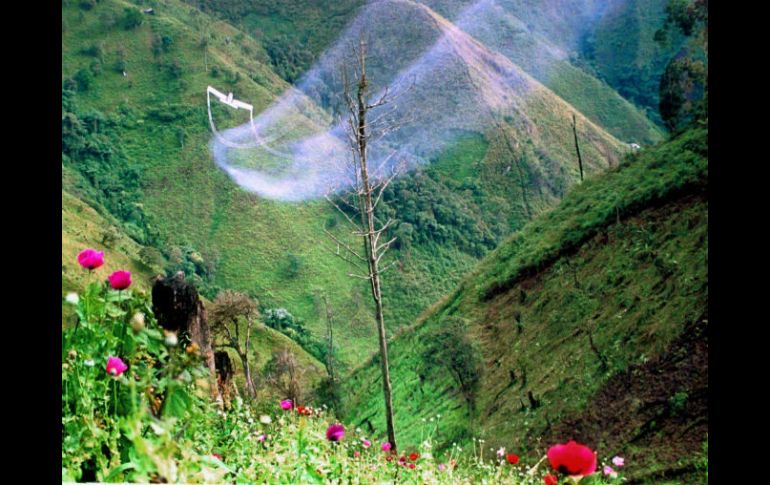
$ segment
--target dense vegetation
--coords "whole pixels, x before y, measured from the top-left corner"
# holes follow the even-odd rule
[[[183,343],[157,325],[146,297],[128,290],[117,290],[102,282],[91,282],[83,294],[70,296],[67,303],[75,306],[80,323],[64,331],[62,343],[62,481],[197,483],[243,482],[320,483],[337,480],[364,483],[392,480],[407,482],[455,483],[485,480],[521,484],[541,483],[549,469],[521,463],[515,454],[485,449],[482,441],[471,449],[455,448],[448,453],[435,455],[431,437],[439,427],[440,417],[423,427],[422,439],[396,453],[368,439],[362,430],[342,427],[322,408],[312,408],[306,400],[301,403],[267,398],[260,404],[235,398],[230,409],[222,410],[210,399],[211,378],[196,345]],[[591,483],[619,483],[620,478],[615,471],[614,478],[596,479]]]

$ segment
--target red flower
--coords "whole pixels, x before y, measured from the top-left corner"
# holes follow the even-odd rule
[[[555,485],[558,483],[558,479],[555,475],[548,474],[544,477],[544,481],[545,485]]]
[[[409,463],[407,466],[411,469],[415,469],[416,465],[413,463]]]
[[[214,453],[211,455],[221,461],[223,460],[221,455],[217,454],[218,453]]]
[[[302,405],[296,407],[298,414],[306,416],[308,416],[312,414],[312,410]]]
[[[513,465],[517,464],[519,462],[519,458],[516,454],[512,453],[510,453],[506,455],[507,462]]]
[[[391,455],[387,455],[385,460],[389,462],[393,460],[393,456]]]
[[[131,272],[123,270],[119,270],[112,273],[108,278],[110,284],[113,289],[118,290],[123,290],[127,288],[131,285]]]
[[[597,460],[596,455],[591,449],[584,445],[576,443],[575,441],[570,441],[565,444],[558,444],[553,446],[548,450],[547,455],[549,461],[553,469],[570,476],[583,476],[591,474],[596,470]]]
[[[78,254],[77,259],[79,264],[83,267],[89,270],[95,269],[103,265],[104,259],[104,253],[95,250],[91,248],[86,248]]]
[[[409,459],[412,461],[416,461],[419,457],[420,456],[416,453],[412,453],[409,455]]]

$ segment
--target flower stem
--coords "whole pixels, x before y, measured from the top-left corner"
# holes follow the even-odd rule
[[[117,382],[113,377],[113,391],[114,395],[113,402],[113,408],[115,417],[117,418]]]

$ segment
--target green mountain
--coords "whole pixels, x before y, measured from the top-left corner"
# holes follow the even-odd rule
[[[403,442],[418,442],[421,421],[441,415],[435,439],[447,450],[454,443],[470,446],[471,438],[485,437],[485,447],[527,452],[535,459],[542,455],[542,444],[573,437],[600,449],[628,457],[627,476],[655,482],[668,475],[701,476],[698,468],[702,447],[707,442],[708,210],[707,128],[694,128],[674,139],[633,155],[618,167],[573,188],[557,207],[532,221],[492,252],[450,293],[425,312],[412,327],[402,329],[388,342],[398,437]],[[346,419],[379,435],[384,434],[379,363],[376,355],[355,370],[345,384]]]
[[[289,86],[272,71],[264,46],[245,33],[186,4],[172,0],[157,3],[153,13],[136,17],[137,7],[121,0],[63,4],[62,79],[66,93],[63,111],[64,169],[73,175],[63,180],[64,188],[95,206],[102,205],[122,223],[123,229],[137,241],[161,250],[171,271],[184,270],[211,299],[219,288],[239,289],[258,297],[264,308],[284,307],[300,318],[317,337],[325,334],[325,317],[321,298],[326,295],[344,331],[339,332],[340,359],[348,364],[366,358],[375,347],[366,287],[348,277],[348,265],[333,254],[321,228],[337,225],[342,219],[325,201],[290,204],[261,199],[236,187],[213,163],[207,148],[210,136],[203,92],[209,83],[233,91],[262,111]],[[512,117],[482,131],[459,132],[455,142],[430,164],[394,184],[386,204],[404,218],[396,230],[402,242],[397,254],[401,267],[386,280],[386,304],[394,329],[411,322],[428,305],[450,290],[481,256],[534,215],[550,207],[578,177],[571,137],[571,113],[578,113],[578,130],[589,177],[609,166],[623,149],[620,143],[550,91],[522,72],[527,84],[538,88],[520,112],[530,118]],[[492,53],[470,38],[462,37],[460,46],[470,47],[471,58],[455,57],[452,61],[458,70],[466,66],[483,81]],[[429,9],[409,4],[430,27],[449,23]]]

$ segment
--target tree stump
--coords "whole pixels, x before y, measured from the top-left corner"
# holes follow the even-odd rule
[[[179,272],[173,276],[165,278],[160,276],[156,278],[152,288],[152,299],[153,311],[160,326],[169,331],[176,333],[179,341],[179,345],[186,346],[190,343],[196,343],[210,371],[210,381],[209,385],[212,397],[222,405],[222,398],[215,380],[216,372],[215,361],[205,309],[195,286],[185,280],[184,273]]]
[[[234,374],[231,360],[229,354],[225,351],[216,351],[214,354],[218,390],[223,400],[224,407],[228,409],[230,408],[233,397],[238,395],[238,391],[233,381]]]

